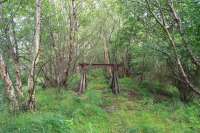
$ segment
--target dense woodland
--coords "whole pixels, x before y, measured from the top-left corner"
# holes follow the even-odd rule
[[[0,0],[0,133],[98,133],[200,133],[200,81],[200,0]]]

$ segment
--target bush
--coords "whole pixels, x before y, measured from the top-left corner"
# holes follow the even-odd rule
[[[141,89],[142,87],[143,89],[141,90],[145,91],[143,93],[147,94],[149,93],[150,95],[154,94],[158,94],[163,95],[169,97],[178,97],[179,93],[177,88],[174,86],[170,85],[162,84],[158,81],[154,82],[146,80],[144,81],[140,84]]]
[[[41,133],[46,132],[65,133],[69,133],[70,131],[70,124],[62,117],[64,116],[57,115],[50,113],[41,113],[37,112],[39,113],[33,113],[35,114],[29,113],[21,114],[21,115],[16,117],[14,120],[11,119],[5,122],[8,122],[2,126],[0,130],[0,132],[9,133],[36,133],[34,132]]]
[[[137,90],[138,88],[137,84],[133,79],[126,77],[124,78],[120,78],[119,81],[120,88],[124,90],[124,89],[127,90]]]
[[[75,74],[71,76],[70,77],[68,83],[68,89],[77,90],[78,86],[79,88],[80,78],[80,74]]]

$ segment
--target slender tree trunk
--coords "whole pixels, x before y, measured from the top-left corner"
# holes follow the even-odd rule
[[[14,28],[14,24],[13,17],[11,17],[11,20],[9,26],[10,24],[10,31],[9,33],[9,28],[7,27],[5,27],[5,30],[4,30],[6,38],[9,44],[8,46],[9,48],[8,52],[13,60],[14,62],[15,67],[13,68],[15,68],[16,84],[16,88],[18,97],[19,97],[23,96],[22,87],[21,77],[20,66],[19,61],[18,48],[17,42],[16,35]],[[2,5],[0,5],[0,16],[1,20],[0,21],[5,24],[6,23],[5,20],[2,10]]]
[[[174,7],[174,3],[173,0],[168,0],[168,5],[170,9],[172,15],[176,23],[177,23],[178,31],[181,37],[182,41],[184,45],[184,46],[189,54],[191,59],[192,59],[192,61],[196,66],[200,67],[200,62],[197,57],[195,57],[191,49],[189,48],[187,39],[185,38],[184,31],[182,27],[182,24],[181,19],[178,15]]]
[[[147,4],[148,9],[152,15],[155,19],[156,21],[161,27],[166,34],[167,37],[171,46],[173,52],[175,56],[176,65],[177,65],[179,72],[181,76],[182,80],[181,82],[187,86],[187,88],[188,88],[194,92],[200,95],[200,90],[192,84],[188,77],[188,76],[185,71],[179,56],[177,51],[176,44],[172,37],[172,36],[166,26],[166,22],[162,9],[159,4],[157,0],[157,4],[158,3],[161,16],[161,20],[159,20],[159,19],[153,12],[150,6],[149,0],[145,0]]]
[[[23,95],[22,87],[21,74],[19,59],[18,46],[17,40],[16,38],[16,34],[14,28],[14,24],[13,17],[11,21],[11,26],[10,30],[11,30],[9,34],[9,39],[12,46],[11,47],[11,52],[13,60],[15,67],[16,84],[16,89],[18,97],[22,97]]]
[[[67,85],[67,84],[71,68],[73,65],[73,60],[75,53],[76,43],[76,39],[77,23],[77,6],[75,1],[77,0],[71,0],[70,10],[69,15],[70,22],[69,29],[69,51],[68,58],[67,67],[65,71],[65,76],[66,74],[65,78],[66,76],[64,83],[63,83],[66,87]]]
[[[129,46],[127,46],[125,50],[125,53],[124,58],[125,56],[124,60],[124,64],[125,68],[124,66],[125,74],[124,72],[125,76],[129,77],[130,75],[131,77],[132,71],[131,64],[131,60],[132,56],[131,58],[130,46]],[[130,45],[130,41],[129,40],[129,45]]]
[[[17,101],[15,93],[13,84],[8,73],[7,67],[5,63],[2,55],[0,53],[0,74],[2,78],[4,81],[6,91],[6,95],[8,99],[11,111],[17,110],[18,108],[18,101]]]
[[[104,63],[106,64],[110,64],[109,50],[108,49],[106,40],[104,37]],[[110,76],[111,78],[112,74],[112,70],[111,67],[107,67],[109,68],[106,68],[108,73]]]
[[[35,110],[36,103],[35,92],[35,84],[36,80],[35,77],[36,65],[38,61],[39,57],[40,40],[40,36],[41,20],[40,22],[41,16],[41,0],[36,0],[36,23],[35,28],[34,45],[33,50],[34,50],[33,54],[33,58],[31,68],[28,79],[29,96],[28,103],[27,103],[29,110],[33,111],[34,110]]]

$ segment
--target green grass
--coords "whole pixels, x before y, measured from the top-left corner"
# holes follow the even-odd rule
[[[56,88],[49,88],[45,90],[41,89],[37,90],[37,112],[26,112],[14,114],[10,114],[6,110],[2,110],[0,116],[0,133],[199,133],[200,131],[200,105],[198,101],[192,102],[186,105],[181,102],[175,96],[163,98],[157,100],[156,94],[160,94],[159,91],[153,92],[148,90],[148,86],[136,84],[132,79],[126,78],[120,79],[121,91],[120,95],[115,96],[111,92],[102,72],[97,72],[96,75],[93,71],[89,76],[88,88],[85,94],[78,96],[74,91],[70,90],[58,92]],[[173,88],[169,86],[168,93],[174,93]],[[166,86],[164,90],[168,90]],[[154,87],[158,89],[160,87]]]

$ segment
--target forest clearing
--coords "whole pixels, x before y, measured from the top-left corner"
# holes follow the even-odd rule
[[[182,1],[176,0],[0,0],[0,133],[200,133],[200,0],[186,0]]]

